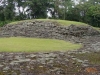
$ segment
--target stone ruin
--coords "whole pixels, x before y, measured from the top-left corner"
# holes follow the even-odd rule
[[[32,20],[34,21],[30,21],[20,22],[16,24],[8,24],[0,28],[0,37],[18,37],[16,36],[29,37],[44,38],[59,39],[65,40],[69,38],[78,37],[88,36],[92,36],[100,34],[100,32],[96,30],[90,26],[86,26],[80,25],[81,26],[71,25],[68,26],[64,25],[66,26],[61,25],[56,22],[46,21],[42,21]]]
[[[74,25],[66,26],[59,25],[57,22],[43,21],[38,21],[34,20],[30,22],[21,22],[17,24],[8,24],[0,28],[0,37],[15,37],[19,36],[26,37],[30,37],[47,38],[61,39],[64,40],[71,39],[72,41],[72,37],[75,41],[76,39],[74,38],[81,38],[85,37],[85,38],[81,40],[84,40],[83,43],[86,46],[82,49],[77,51],[61,52],[49,52],[41,53],[43,52],[33,53],[0,53],[0,75],[100,75],[100,65],[91,65],[89,62],[89,60],[81,60],[74,56],[72,55],[75,54],[89,53],[91,52],[87,50],[89,49],[87,48],[91,48],[89,50],[96,50],[100,51],[100,36],[97,37],[97,35],[100,35],[100,32],[96,30],[90,26],[78,26]],[[89,70],[92,69],[92,71]]]

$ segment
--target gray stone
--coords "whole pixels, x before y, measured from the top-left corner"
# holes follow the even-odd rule
[[[63,40],[68,38],[68,36],[74,36],[74,38],[76,37],[80,37],[88,35],[90,36],[91,34],[92,36],[95,35],[100,34],[100,32],[98,31],[97,31],[91,27],[87,26],[78,26],[74,25],[66,26],[59,25],[59,24],[55,22],[51,22],[47,21],[48,22],[44,21],[40,21],[32,20],[35,22],[26,21],[28,22],[21,22],[15,25],[8,25],[10,24],[3,26],[5,27],[1,27],[0,34],[1,37],[10,37],[14,36],[12,37],[17,36],[32,37],[48,38],[62,39]],[[71,39],[70,37],[69,39]]]
[[[92,50],[99,51],[100,51],[100,42],[98,42],[96,43],[91,45],[91,47],[94,49]]]
[[[3,68],[4,71],[6,71],[10,69],[7,65],[6,67]]]
[[[0,63],[0,68],[4,66],[5,65],[1,65]]]

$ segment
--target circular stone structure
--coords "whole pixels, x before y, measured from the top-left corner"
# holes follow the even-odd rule
[[[75,39],[76,37],[91,36],[97,35],[100,34],[100,32],[96,30],[90,26],[84,26],[80,25],[80,26],[75,25],[71,25],[67,26],[61,25],[58,23],[57,22],[45,21],[31,20],[33,21],[26,21],[20,22],[16,24],[8,24],[0,28],[0,37],[15,37],[19,36],[30,37],[47,38],[58,39],[66,40],[67,39],[73,39],[73,38]]]
[[[91,50],[96,51],[96,50],[100,51],[100,32],[96,30],[90,26],[75,26],[77,25],[63,26],[61,25],[56,22],[46,21],[38,21],[35,20],[31,21],[25,21],[15,24],[8,24],[0,28],[0,37],[15,37],[19,36],[24,37],[48,38],[57,39],[68,40],[76,42],[81,43],[85,46],[84,47],[77,51],[61,52],[48,52],[26,53],[5,53],[0,53],[0,75],[99,75],[100,73],[100,65],[92,65],[87,61],[89,60],[81,60],[74,56],[72,55],[74,54],[91,53]],[[95,69],[93,70],[88,73],[88,70],[86,69]]]

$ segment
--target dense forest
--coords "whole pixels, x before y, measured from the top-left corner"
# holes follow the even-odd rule
[[[51,9],[52,17],[50,18],[55,19],[70,20],[75,21],[87,23],[91,25],[96,27],[100,27],[100,0],[76,0],[78,1],[72,0],[1,0],[0,3],[0,24],[1,26],[9,22],[14,21],[29,19],[33,19],[36,18],[34,19],[43,18],[47,18],[47,12],[48,8],[50,11]]]

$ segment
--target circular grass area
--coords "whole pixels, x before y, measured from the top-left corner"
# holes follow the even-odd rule
[[[82,45],[78,44],[74,44],[70,42],[67,42],[62,40],[48,39],[33,38],[29,38],[15,37],[11,37],[9,38],[0,38],[0,52],[41,52],[56,51],[62,51],[73,50],[78,49],[82,47]]]

